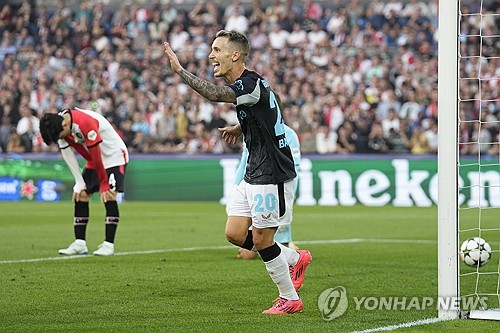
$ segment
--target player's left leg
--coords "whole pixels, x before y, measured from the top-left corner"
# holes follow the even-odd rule
[[[302,286],[306,269],[309,264],[312,260],[312,256],[308,250],[297,250],[291,241],[291,232],[290,225],[284,225],[279,227],[274,237],[276,242],[283,252],[289,266],[290,275],[295,289],[297,292]],[[242,256],[247,256],[247,253],[243,252],[244,253],[239,252],[243,259],[252,259],[251,255],[246,258]],[[288,242],[289,246],[285,246]]]
[[[271,228],[254,228],[254,243],[262,259],[271,278],[278,288],[279,292],[279,297],[270,309],[264,311],[263,314],[289,314],[302,311],[302,302],[293,285],[289,271],[289,267],[284,254],[279,245],[274,240],[274,235],[276,227]]]
[[[93,252],[94,255],[101,256],[109,256],[114,255],[114,243],[116,232],[119,220],[119,211],[117,201],[116,202],[117,193],[113,192],[112,194],[106,197],[105,208],[106,215],[105,220],[105,241],[98,246],[98,249]]]
[[[105,240],[98,248],[93,254],[99,256],[109,256],[114,255],[114,245],[116,232],[120,217],[119,213],[119,209],[117,201],[117,197],[118,193],[122,193],[124,190],[125,166],[119,166],[106,169],[108,176],[111,193],[106,197],[105,208],[106,213],[105,222]]]
[[[285,215],[282,219],[283,224],[279,226],[275,236],[275,239],[280,247],[286,258],[287,262],[290,267],[289,270],[295,290],[299,290],[302,286],[304,279],[306,268],[312,260],[312,257],[309,251],[305,250],[296,250],[295,247],[282,245],[285,243],[291,244],[292,240],[291,233],[291,226],[292,218],[291,209],[289,209],[289,215]],[[291,182],[289,182],[284,184],[284,193],[285,203],[291,207],[293,207],[295,189],[293,189]]]

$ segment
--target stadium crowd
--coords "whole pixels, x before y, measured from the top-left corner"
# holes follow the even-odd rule
[[[117,9],[100,1],[79,1],[79,8],[70,8],[61,0],[53,10],[36,1],[25,1],[19,6],[4,4],[0,11],[0,152],[36,152],[56,149],[43,145],[38,128],[39,119],[44,112],[53,112],[75,106],[101,113],[115,126],[132,152],[163,153],[222,153],[240,151],[241,145],[228,146],[221,140],[217,127],[238,122],[231,105],[210,103],[191,91],[167,66],[164,57],[163,41],[168,40],[181,59],[186,59],[185,69],[213,81],[213,69],[208,59],[211,41],[206,39],[221,29],[235,29],[249,36],[252,48],[247,67],[264,75],[279,95],[284,119],[300,136],[302,153],[334,154],[339,153],[437,153],[437,1],[400,0],[335,1],[328,7],[311,0],[296,2],[275,0],[265,7],[257,0],[243,4],[238,0],[223,8],[212,0],[204,1],[187,10],[167,0],[151,3],[118,2]],[[460,77],[470,79],[460,80],[461,154],[499,154],[500,93],[500,39],[498,33],[500,7],[498,1],[493,1],[482,11],[498,15],[464,16],[461,26],[461,55],[468,60],[460,62]],[[478,8],[462,8],[464,14],[478,12]]]

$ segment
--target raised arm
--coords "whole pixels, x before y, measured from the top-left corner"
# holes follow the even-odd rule
[[[214,84],[204,79],[200,78],[193,74],[183,68],[181,72],[177,73],[183,80],[186,83],[201,95],[207,99],[213,102],[228,102],[232,103],[236,102],[236,94],[232,89],[227,86],[222,86]]]
[[[183,68],[179,61],[177,56],[170,46],[168,42],[164,42],[165,53],[168,57],[172,70],[180,76],[186,84],[187,84],[202,96],[207,99],[213,102],[225,102],[236,103],[236,95],[234,91],[227,86],[222,86],[214,84],[191,73]]]

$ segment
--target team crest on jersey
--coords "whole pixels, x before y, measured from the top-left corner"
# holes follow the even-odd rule
[[[95,141],[97,138],[97,134],[95,130],[92,130],[88,132],[87,137],[89,141]]]
[[[238,88],[236,89],[243,90],[244,90],[244,88],[242,80],[236,80],[234,83],[234,85]]]

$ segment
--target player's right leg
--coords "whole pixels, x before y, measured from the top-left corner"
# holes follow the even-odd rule
[[[248,250],[252,250],[253,244],[252,230],[248,230],[251,225],[251,213],[246,198],[245,188],[246,184],[243,182],[236,187],[233,191],[227,207],[226,206],[227,219],[225,232],[226,238],[229,242],[235,245]]]
[[[251,223],[251,218],[244,216],[228,216],[226,224],[225,235],[227,240],[231,243],[244,249],[251,250],[254,245],[253,243],[252,230],[247,229]]]
[[[74,202],[74,222],[73,224],[75,237],[75,241],[70,244],[67,248],[58,250],[58,253],[64,255],[81,255],[88,254],[88,249],[86,243],[86,230],[89,219],[89,201],[91,197],[85,190],[80,193],[80,200]]]

